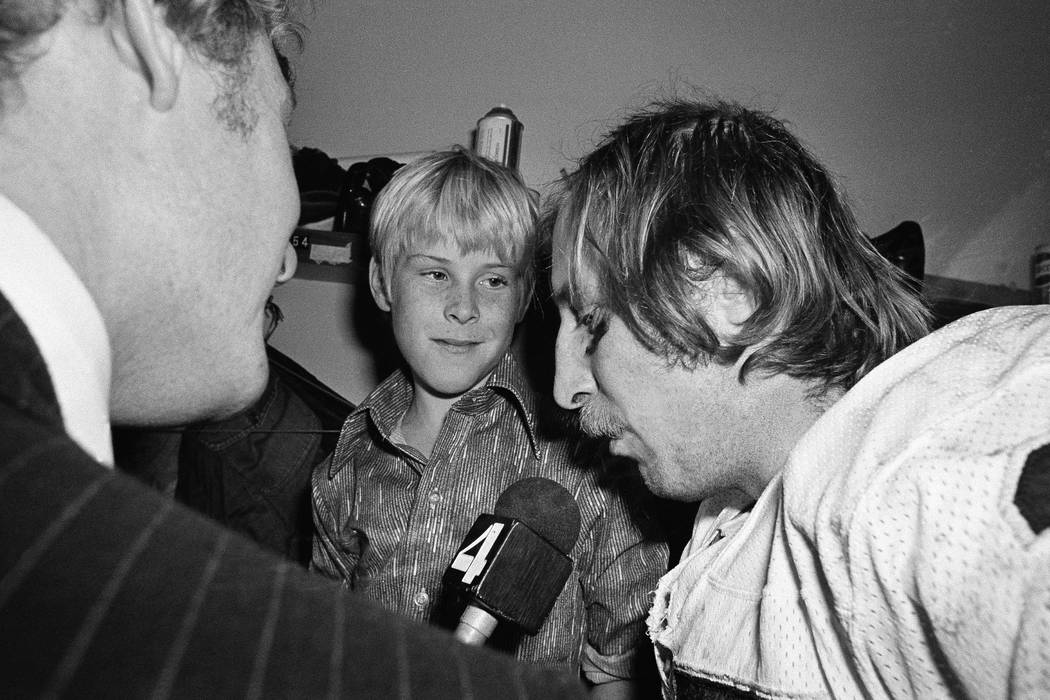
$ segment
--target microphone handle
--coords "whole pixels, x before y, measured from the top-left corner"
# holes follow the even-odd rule
[[[461,616],[454,634],[456,639],[466,644],[474,646],[483,646],[496,627],[498,621],[496,617],[476,605],[471,604],[467,606]]]

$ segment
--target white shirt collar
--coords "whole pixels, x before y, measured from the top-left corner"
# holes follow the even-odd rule
[[[109,402],[111,375],[111,349],[101,314],[89,293],[65,258],[53,243],[25,213],[4,196],[0,194],[0,226],[3,230],[4,250],[0,258],[0,289],[27,327],[47,366],[60,408],[66,433],[89,454],[104,465],[112,466],[113,460],[109,415]]]

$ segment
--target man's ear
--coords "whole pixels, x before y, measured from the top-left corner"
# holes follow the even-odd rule
[[[381,270],[374,257],[369,261],[369,284],[372,295],[377,305],[383,311],[388,313],[391,309],[390,300],[382,276]]]
[[[722,342],[732,342],[737,336],[741,327],[751,316],[755,309],[751,296],[735,279],[722,274],[716,274],[699,285],[700,303],[704,305],[705,318]]]
[[[179,81],[186,56],[186,49],[174,31],[167,25],[163,6],[151,0],[122,0],[109,19],[115,45],[125,61],[142,72],[149,85],[151,106],[160,111],[168,111],[174,104],[178,93]]]

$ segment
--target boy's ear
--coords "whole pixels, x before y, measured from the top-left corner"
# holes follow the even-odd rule
[[[149,86],[150,104],[159,111],[168,111],[174,105],[187,52],[185,47],[176,34],[167,24],[163,5],[150,0],[121,0],[109,18],[111,34],[118,53],[128,65],[141,72]]]
[[[380,268],[376,261],[375,257],[371,257],[369,264],[369,284],[372,295],[377,305],[383,311],[388,313],[391,309],[390,301]]]

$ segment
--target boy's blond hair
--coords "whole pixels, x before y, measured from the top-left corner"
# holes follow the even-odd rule
[[[372,254],[386,288],[397,262],[408,249],[424,241],[439,239],[455,243],[463,254],[491,249],[506,263],[517,268],[525,284],[525,300],[530,296],[534,278],[533,261],[538,242],[537,224],[538,210],[535,197],[515,171],[456,146],[451,150],[431,153],[400,168],[380,192],[372,211],[369,240]]]

